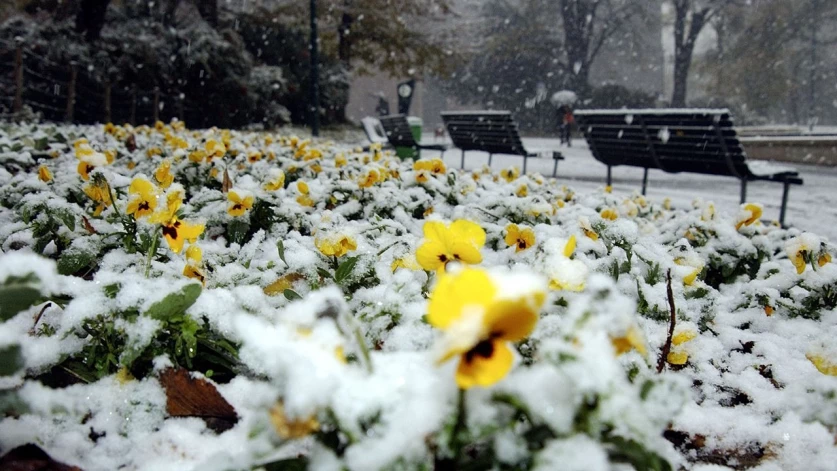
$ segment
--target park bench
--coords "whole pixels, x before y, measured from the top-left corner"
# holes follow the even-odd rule
[[[420,157],[420,150],[438,150],[443,152],[450,147],[443,144],[420,144],[414,137],[406,116],[402,114],[390,115],[381,117],[380,121],[389,142],[393,147],[405,147],[414,149],[416,157]]]
[[[391,147],[385,133],[380,121],[376,118],[372,117],[365,117],[361,119],[362,127],[368,139],[371,144],[380,144],[384,148]],[[365,146],[363,150],[368,151],[369,146]]]
[[[441,113],[443,121],[454,146],[462,151],[461,167],[464,168],[465,156],[465,151],[480,151],[489,153],[488,165],[491,166],[493,154],[519,155],[523,157],[523,174],[527,172],[527,159],[545,153],[550,154],[554,161],[553,177],[556,176],[558,161],[565,159],[559,151],[531,151],[526,149],[521,140],[517,124],[509,111],[458,111]]]
[[[766,162],[748,162],[727,109],[664,109],[638,110],[622,109],[618,110],[580,110],[575,112],[576,120],[587,141],[594,157],[607,166],[607,184],[611,185],[611,168],[620,165],[644,168],[642,187],[643,196],[646,191],[649,169],[656,169],[672,173],[684,172],[735,177],[740,180],[740,202],[745,203],[748,181],[771,181],[784,184],[779,221],[783,226],[790,185],[800,185],[804,182],[792,168],[773,166]]]

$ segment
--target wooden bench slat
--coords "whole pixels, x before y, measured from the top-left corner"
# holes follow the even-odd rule
[[[512,117],[511,113],[506,111],[488,111],[484,112],[442,112],[441,115],[449,136],[456,147],[462,150],[462,161],[461,165],[464,169],[465,151],[481,151],[489,153],[489,165],[494,154],[520,155],[524,158],[523,173],[526,173],[527,158],[539,154],[527,150],[521,140],[518,126]],[[558,160],[562,160],[563,156],[557,151],[552,151],[552,156],[555,161],[553,169],[553,177],[556,173]]]
[[[796,172],[786,171],[764,174],[755,174],[747,164],[745,151],[738,138],[729,110],[581,110],[575,114],[580,129],[584,135],[595,158],[608,166],[608,184],[610,184],[610,167],[624,165],[644,168],[643,195],[647,182],[648,169],[659,169],[672,173],[683,172],[736,177],[741,181],[741,200],[743,204],[746,194],[746,182],[756,180],[776,181],[784,184],[780,221],[783,224],[789,185],[804,183]]]

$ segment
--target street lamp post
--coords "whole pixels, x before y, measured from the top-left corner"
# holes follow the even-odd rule
[[[310,58],[311,62],[310,79],[310,107],[312,135],[316,137],[319,135],[319,89],[318,74],[319,70],[317,30],[316,5],[316,0],[310,0]]]

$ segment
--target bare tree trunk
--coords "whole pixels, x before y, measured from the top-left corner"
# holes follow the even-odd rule
[[[591,12],[588,3],[584,0],[561,0],[561,12],[564,26],[565,46],[569,71],[568,86],[580,96],[586,96],[589,86],[589,59],[588,54],[590,45],[592,28],[590,27],[593,22],[595,11],[595,6]]]
[[[199,13],[204,20],[214,27],[217,27],[218,23],[218,7],[217,0],[197,0],[197,6]]]
[[[82,0],[80,9],[76,17],[76,31],[80,33],[84,33],[87,41],[92,42],[98,39],[105,22],[105,16],[110,0]]]
[[[692,0],[674,0],[675,16],[674,38],[675,46],[673,90],[672,94],[671,107],[686,107],[688,77],[696,39],[708,20],[716,12],[710,7],[705,7],[698,11],[693,11]]]
[[[18,114],[21,110],[23,105],[23,91],[24,85],[23,62],[23,50],[22,45],[18,44],[15,55],[15,67],[14,71],[15,81],[15,92],[13,104],[13,112]]]

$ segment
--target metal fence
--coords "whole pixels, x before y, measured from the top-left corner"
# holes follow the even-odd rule
[[[144,89],[130,83],[113,84],[101,82],[84,68],[74,63],[59,64],[49,59],[32,48],[14,41],[0,39],[0,89],[14,92],[0,94],[0,119],[12,119],[19,116],[24,106],[28,106],[45,120],[72,123],[87,123],[106,122],[140,124],[151,124],[159,120],[167,121],[175,117],[182,120],[190,115],[197,116],[201,111],[190,105],[185,94],[177,90],[162,90],[158,87]]]

